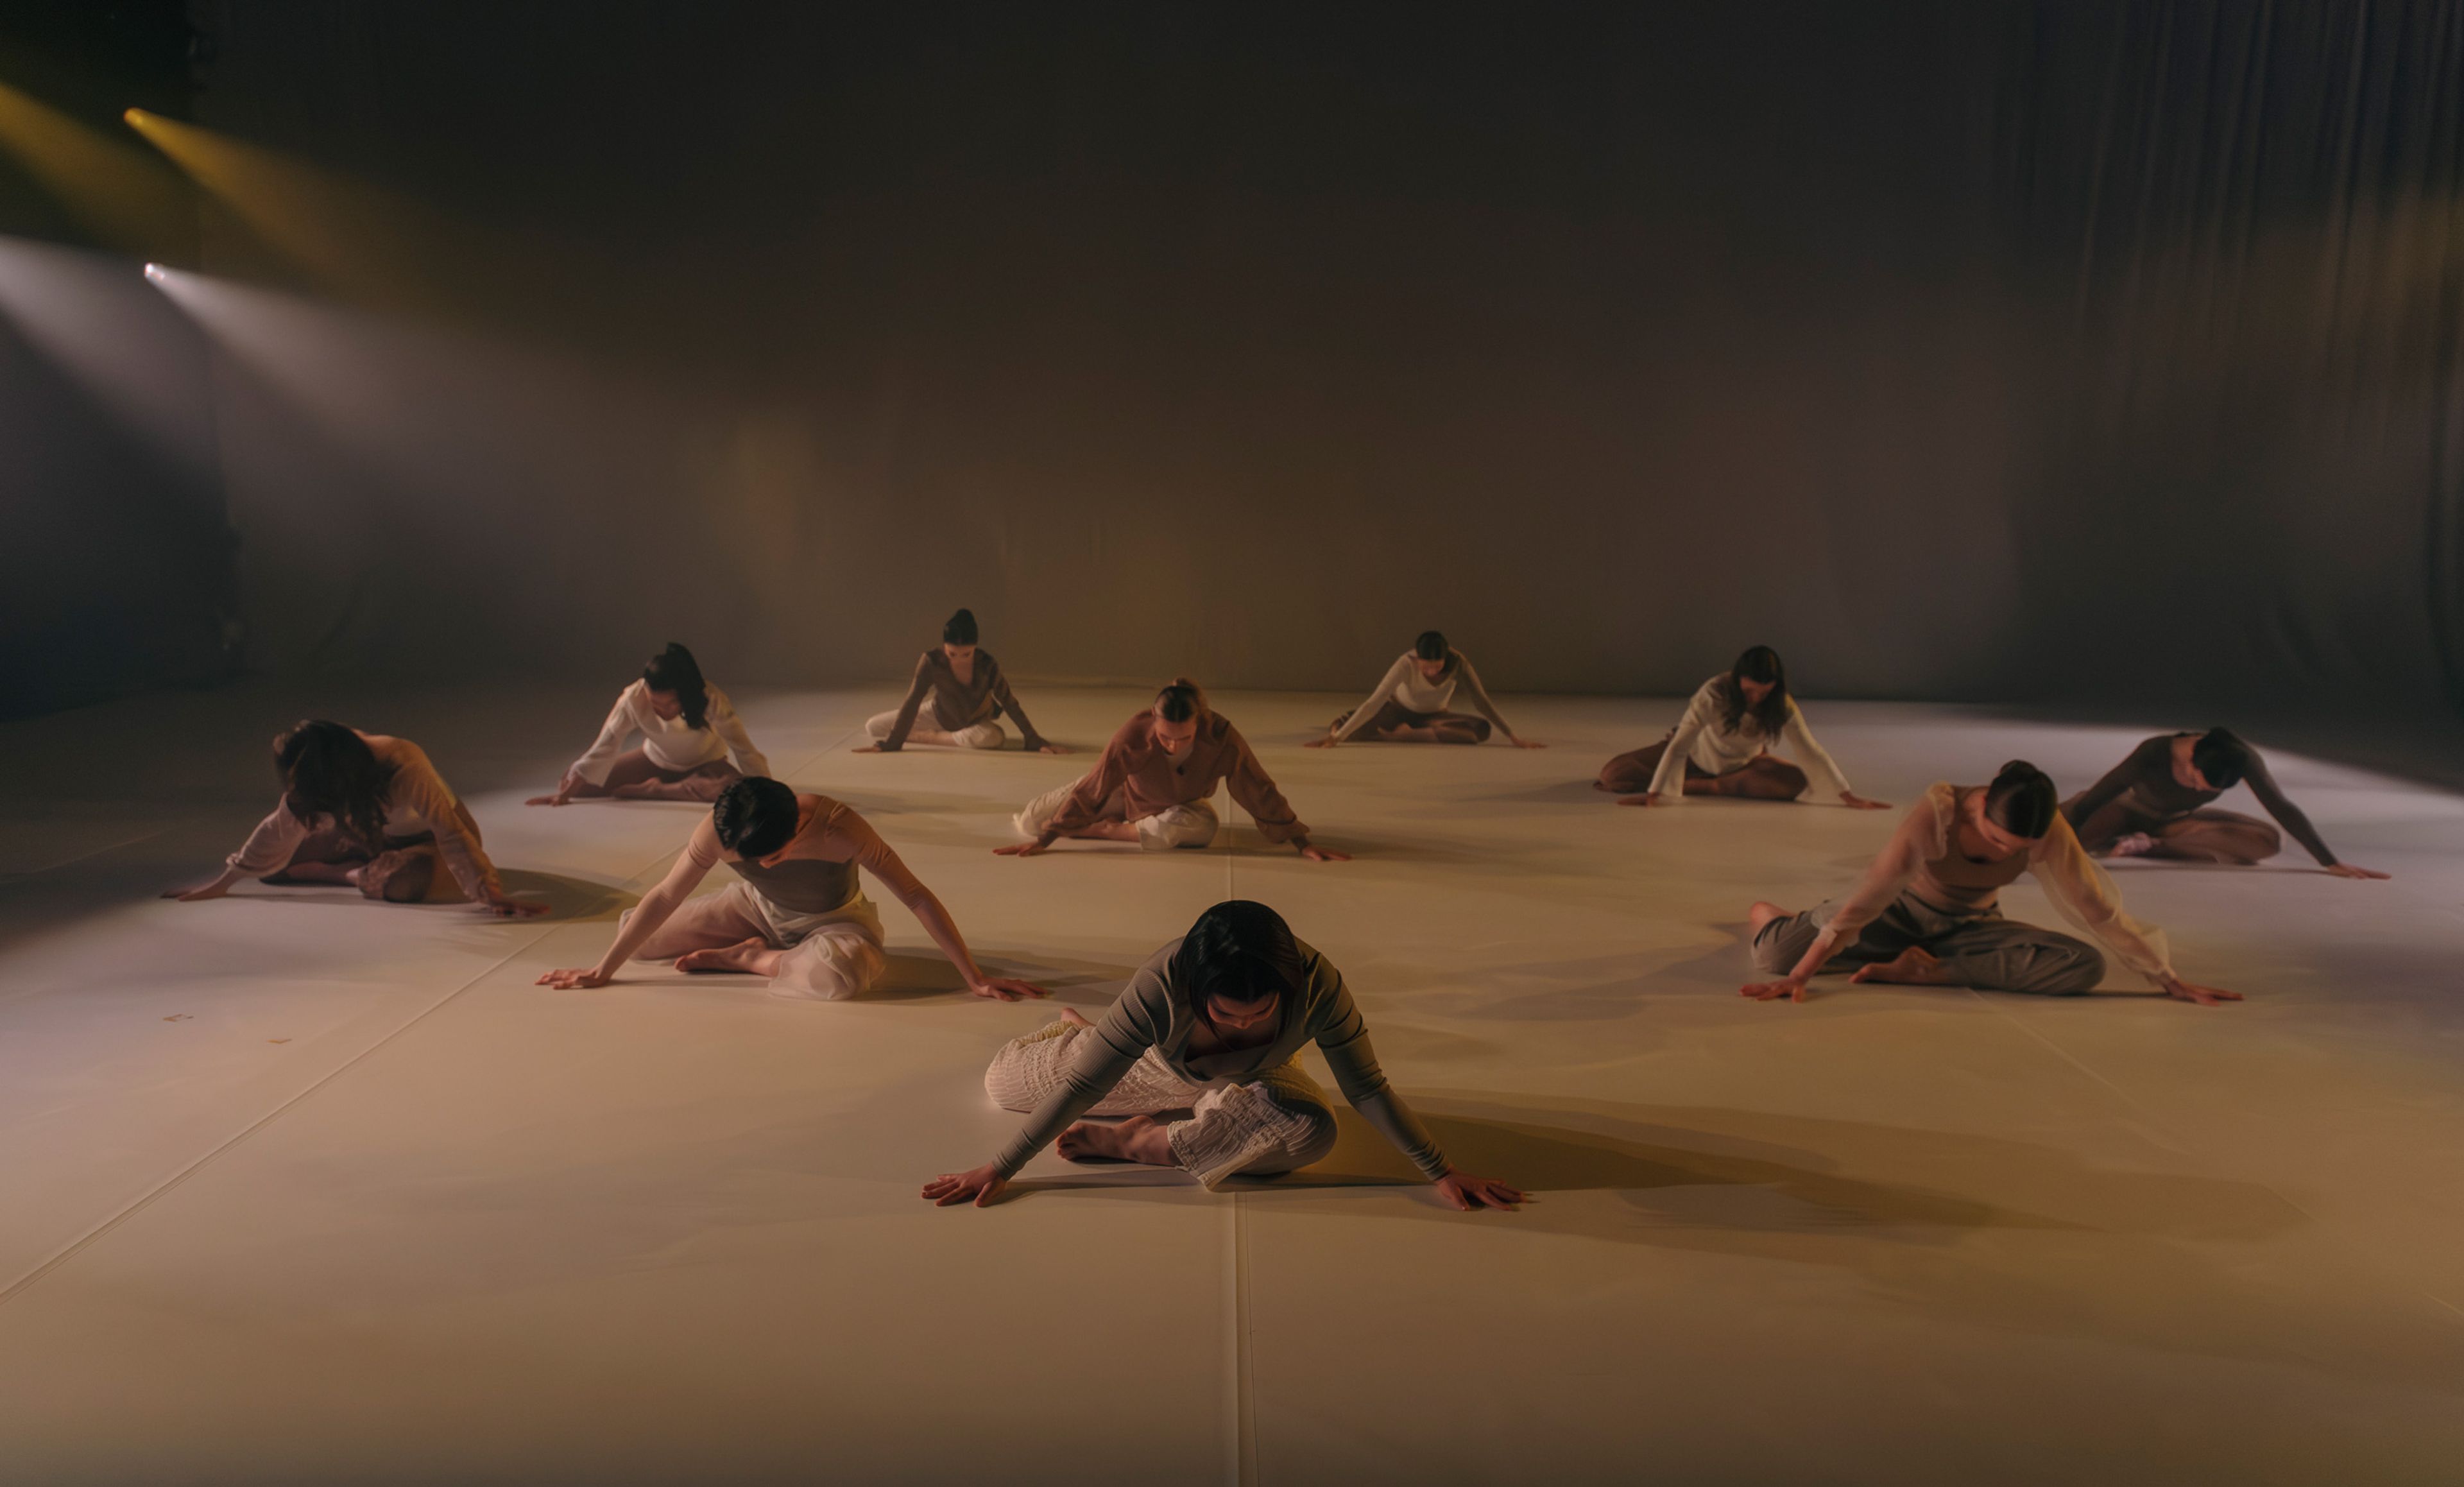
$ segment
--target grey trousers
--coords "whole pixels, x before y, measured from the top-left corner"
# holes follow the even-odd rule
[[[1836,972],[1894,959],[1904,949],[1917,946],[1937,957],[1955,983],[1975,988],[2054,995],[2084,994],[2103,979],[2103,958],[2097,948],[2075,937],[2010,921],[1992,909],[1977,915],[1953,915],[1903,892],[1849,944],[1839,948],[1821,969]],[[1832,919],[1837,906],[1829,900],[1812,909],[1771,921],[1755,937],[1750,950],[1755,966],[1764,971],[1782,975],[1793,969]]]

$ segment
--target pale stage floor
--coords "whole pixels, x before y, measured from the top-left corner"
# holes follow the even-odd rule
[[[1753,898],[1804,904],[1844,886],[1897,816],[1803,805],[1619,810],[1586,785],[1606,755],[1659,736],[1676,703],[1510,698],[1509,714],[1551,749],[1296,746],[1337,700],[1287,694],[1221,697],[1322,839],[1359,860],[1312,866],[1240,827],[1204,853],[1073,847],[1031,862],[993,857],[1015,807],[1091,759],[848,751],[887,691],[746,697],[754,735],[790,780],[856,805],[942,896],[985,961],[1092,1013],[1149,952],[1226,896],[1267,900],[1348,974],[1388,1069],[1461,1164],[1539,1194],[1520,1214],[1447,1212],[1348,1110],[1338,1152],[1307,1175],[1210,1195],[1174,1174],[1036,1162],[1011,1201],[985,1211],[928,1208],[920,1182],[985,1160],[1018,1121],[983,1096],[986,1057],[1051,1010],[972,1001],[893,901],[891,988],[847,1005],[773,1000],[758,983],[645,968],[598,992],[537,988],[540,970],[596,959],[618,907],[665,870],[699,808],[605,804],[524,810],[598,724],[609,686],[499,693],[237,691],[133,700],[0,728],[0,1479],[30,1482],[897,1481],[2453,1482],[2464,1468],[2464,865],[2455,796],[2297,757],[2277,769],[2336,846],[2394,881],[2342,882],[2294,854],[2261,870],[2118,867],[2131,907],[2167,929],[2185,972],[2249,993],[2244,1007],[1840,988],[1805,1006],[1746,1004],[1739,922]],[[209,873],[273,798],[264,740],[311,711],[420,739],[474,807],[496,860],[559,916],[527,924],[258,886],[197,906],[150,896]],[[2075,788],[2152,728],[2066,727],[1912,706],[1814,704],[1811,718],[1860,788],[1903,806],[1932,779],[1977,780],[2025,755]],[[1139,702],[1135,693],[1035,689],[1027,699],[1054,736],[1091,749]],[[2011,911],[2058,924],[2026,883]]]

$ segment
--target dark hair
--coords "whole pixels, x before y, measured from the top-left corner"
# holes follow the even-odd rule
[[[2254,750],[2231,731],[2218,727],[2208,731],[2191,747],[2191,764],[2214,789],[2230,789],[2250,772]]]
[[[769,777],[750,776],[735,780],[721,792],[713,805],[713,825],[723,847],[742,858],[756,859],[777,852],[792,839],[797,830],[799,806],[795,792],[786,785]]]
[[[1183,939],[1172,961],[1172,981],[1194,1014],[1212,1025],[1207,1004],[1216,997],[1237,1004],[1254,1004],[1300,990],[1304,969],[1296,943],[1285,920],[1267,905],[1251,900],[1225,900],[1203,911]]]
[[[1423,660],[1448,660],[1452,654],[1448,641],[1441,631],[1429,630],[1420,633],[1416,640],[1414,650],[1417,657]]]
[[[1790,701],[1784,665],[1777,652],[1767,646],[1755,645],[1740,654],[1727,676],[1722,678],[1720,695],[1724,727],[1734,731],[1749,714],[1763,736],[1775,738],[1787,722]],[[1761,703],[1749,709],[1742,681],[1771,684],[1771,689]]]
[[[979,626],[970,609],[960,608],[945,622],[942,632],[943,643],[971,646],[979,643]]]
[[[663,651],[649,659],[643,669],[642,679],[651,690],[674,693],[681,704],[683,717],[690,727],[699,729],[707,726],[707,684],[692,653],[681,644],[670,642]]]
[[[273,741],[276,769],[284,789],[283,805],[301,822],[313,825],[319,816],[331,816],[341,828],[372,848],[380,846],[384,838],[385,801],[396,769],[377,757],[363,738],[346,725],[325,721],[302,721]]]
[[[1199,685],[1187,677],[1178,677],[1158,692],[1155,707],[1155,712],[1163,721],[1177,722],[1191,721],[1206,706],[1206,698]]]
[[[2043,837],[2051,828],[2058,809],[2057,791],[2052,779],[2030,762],[2013,761],[2005,764],[1987,788],[1985,815],[1997,826],[2019,836],[2033,840]]]

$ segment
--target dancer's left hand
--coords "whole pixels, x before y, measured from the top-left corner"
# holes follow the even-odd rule
[[[1517,736],[1509,738],[1509,742],[1517,748],[1529,749],[1535,749],[1544,748],[1548,746],[1545,743]]]
[[[1784,999],[1801,1003],[1807,999],[1807,982],[1793,979],[1784,979],[1778,981],[1747,985],[1740,988],[1742,996],[1764,1002]]]
[[[1485,1208],[1512,1210],[1530,1199],[1528,1193],[1502,1182],[1451,1170],[1435,1184],[1438,1192],[1453,1208],[1465,1211]]]
[[[1045,754],[1053,755],[1064,755],[1073,751],[1066,745],[1047,742],[1040,745],[1038,751]]]
[[[2329,875],[2356,880],[2387,880],[2392,876],[2387,873],[2369,869],[2346,862],[2339,862],[2323,869]]]
[[[1336,862],[1352,860],[1351,854],[1344,853],[1312,845],[1306,845],[1299,849],[1301,855],[1308,860],[1319,862]]]
[[[1839,797],[1843,805],[1851,809],[1861,810],[1881,810],[1889,809],[1888,803],[1863,797],[1852,791],[1842,791]]]
[[[549,970],[537,979],[535,985],[565,989],[583,989],[600,988],[610,984],[613,977],[593,967],[590,968],[561,968]]]
[[[1045,998],[1049,994],[1045,989],[1027,982],[1011,978],[986,977],[970,985],[969,988],[975,996],[1007,1002]]]
[[[2241,993],[2189,983],[2177,977],[2165,982],[2164,987],[2165,994],[2174,999],[2189,1001],[2204,1007],[2218,1006],[2225,1002],[2238,1002],[2244,1000]]]
[[[1019,856],[1023,857],[1041,854],[1048,850],[1047,845],[1039,840],[1023,841],[991,849],[995,854]]]

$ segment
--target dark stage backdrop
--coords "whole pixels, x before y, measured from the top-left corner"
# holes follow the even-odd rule
[[[218,346],[215,420],[258,659],[283,670],[623,674],[671,637],[727,681],[890,678],[966,603],[1012,669],[1030,676],[1363,689],[1420,628],[1444,627],[1504,689],[1680,692],[1755,641],[1779,646],[1808,694],[2171,704],[2187,723],[2226,709],[2444,709],[2457,697],[2464,9],[2456,4],[1912,4],[1611,6],[838,6],[610,0],[216,0],[202,121],[275,152],[208,219],[204,267],[279,293],[194,286],[187,301]]]

